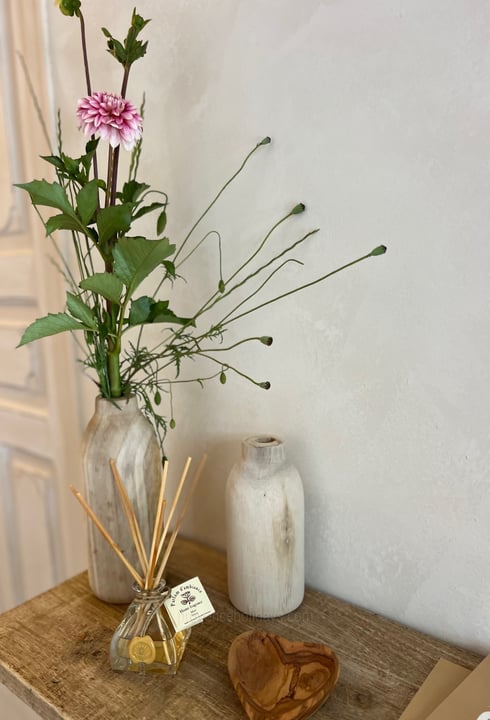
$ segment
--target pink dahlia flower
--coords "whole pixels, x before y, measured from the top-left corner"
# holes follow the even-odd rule
[[[127,151],[132,150],[142,134],[142,119],[135,107],[131,102],[115,94],[104,92],[97,92],[78,100],[77,115],[80,121],[80,127],[87,136],[98,136],[108,141],[113,148],[122,144]]]

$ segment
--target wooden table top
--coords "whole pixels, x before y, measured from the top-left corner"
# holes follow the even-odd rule
[[[181,538],[176,544],[169,565],[168,582],[172,585],[198,575],[203,582],[217,613],[194,628],[177,675],[144,677],[136,675],[115,673],[110,668],[108,652],[111,637],[125,611],[123,607],[104,604],[92,596],[84,573],[0,616],[0,681],[46,720],[183,720],[246,719],[245,714],[232,687],[227,670],[227,652],[232,641],[239,633],[255,628],[269,631],[293,640],[320,642],[331,646],[339,658],[341,673],[339,682],[333,694],[313,717],[320,720],[396,720],[440,656],[471,668],[475,667],[481,659],[478,655],[452,646],[321,593],[307,590],[303,604],[297,611],[278,619],[258,620],[242,615],[229,602],[226,589],[226,564],[224,554]]]

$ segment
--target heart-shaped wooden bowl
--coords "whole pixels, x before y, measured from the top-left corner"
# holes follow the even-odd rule
[[[334,652],[327,646],[320,644],[290,641],[274,634],[260,631],[247,631],[235,638],[230,647],[228,655],[228,669],[233,686],[250,720],[303,720],[309,717],[317,710],[333,691],[339,675],[339,664]]]

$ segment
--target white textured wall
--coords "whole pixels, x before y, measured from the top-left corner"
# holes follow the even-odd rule
[[[267,133],[274,143],[261,151],[204,229],[219,228],[225,243],[225,266],[230,268],[246,247],[252,247],[272,222],[301,199],[309,206],[306,215],[292,219],[278,240],[289,241],[317,225],[323,229],[307,246],[305,275],[291,269],[277,288],[337,266],[385,242],[390,251],[243,324],[243,332],[274,335],[274,347],[252,346],[239,355],[242,368],[260,379],[271,379],[272,389],[266,393],[231,377],[227,386],[186,387],[175,394],[176,430],[170,434],[167,449],[177,475],[186,454],[212,454],[186,531],[214,545],[224,546],[223,487],[243,436],[260,431],[281,434],[304,478],[307,507],[307,563],[309,584],[469,648],[490,652],[490,489],[489,485],[490,371],[489,310],[490,4],[485,0],[301,0],[140,0],[137,11],[153,20],[147,29],[149,55],[135,68],[128,95],[137,103],[143,88],[148,92],[142,177],[170,193],[169,234],[177,242],[250,147]],[[77,152],[68,109],[83,91],[75,20],[65,19],[48,2],[52,28],[53,70],[57,103],[63,107],[67,140]],[[134,0],[83,0],[94,62],[93,88],[116,90],[119,85],[95,28],[105,24],[117,35],[124,33]],[[196,258],[193,288],[184,288],[185,297],[201,298],[217,265],[212,251]],[[88,415],[93,393],[88,383],[82,385]],[[172,304],[182,311],[191,306],[180,294]]]

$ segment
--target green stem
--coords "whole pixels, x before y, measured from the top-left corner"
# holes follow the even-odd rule
[[[81,37],[82,51],[87,91],[88,96],[92,95],[92,90],[90,76],[89,64],[86,40],[85,23],[83,15],[80,11],[78,15],[80,23]],[[98,178],[98,165],[97,154],[95,151],[92,163],[94,177],[97,181]],[[91,140],[95,140],[95,135],[91,136]]]
[[[107,170],[106,190],[105,199],[105,207],[108,207],[111,203],[111,195],[113,179],[114,171],[114,151],[113,146],[109,145],[108,155]]]
[[[110,396],[113,398],[121,397],[122,392],[121,388],[120,365],[120,345],[116,342],[113,348],[108,351],[108,365],[110,388]]]
[[[267,277],[255,290],[242,300],[219,321],[218,324],[221,327],[225,325],[227,320],[231,316],[241,307],[258,294],[273,277],[277,273],[284,268],[287,264],[292,263],[303,264],[299,261],[292,258],[286,260],[280,265],[271,272]]]
[[[225,190],[242,171],[250,158],[261,146],[270,143],[270,138],[267,137],[259,143],[249,152],[236,172],[231,176],[197,220],[191,228],[174,257],[174,262],[176,265],[176,261],[190,237],[196,228],[203,219],[215,204]]]
[[[302,243],[309,237],[318,232],[318,228],[307,233],[298,240],[286,248],[235,285],[228,289],[228,283],[226,285],[226,292],[220,296],[216,296],[213,301],[204,306],[204,311],[208,311],[217,304],[229,296],[229,295],[268,268],[279,259],[295,248],[297,246]],[[230,311],[226,317],[234,312],[235,309]],[[266,281],[267,282],[276,271],[273,272]],[[259,289],[260,289],[267,283],[263,283]],[[231,282],[231,277],[227,282],[227,283]],[[289,260],[295,262],[299,262],[301,261]],[[257,292],[256,290],[253,294],[254,296]],[[283,267],[284,263],[279,267]],[[253,296],[249,296],[248,299]]]
[[[338,273],[377,254],[381,254],[375,250],[324,275],[310,282],[295,288],[260,304],[244,312],[229,319],[224,324],[228,325],[238,319],[255,312],[260,309],[277,301],[317,284]]]
[[[231,282],[245,267],[251,263],[253,259],[257,256],[264,246],[274,231],[284,222],[295,213],[289,212],[288,214],[275,223],[263,239],[256,250],[250,255],[247,259],[230,277],[227,281],[227,283]]]
[[[211,356],[204,353],[199,353],[200,356],[212,362],[219,364],[223,369],[225,368],[231,371],[255,385],[262,388],[267,385],[269,386],[265,389],[269,389],[270,386],[269,382],[259,381],[255,380],[251,377],[239,370],[235,367],[229,364],[221,362]]]
[[[111,182],[110,195],[110,199],[109,204],[113,206],[116,204],[117,184],[120,147],[121,146],[117,146],[114,150],[113,157],[113,165]]]

